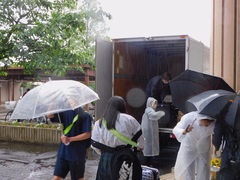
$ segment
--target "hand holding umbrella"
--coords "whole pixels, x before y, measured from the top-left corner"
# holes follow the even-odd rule
[[[186,134],[192,131],[193,127],[193,126],[188,125],[186,129],[183,129],[185,130],[181,133],[185,135]]]
[[[63,135],[62,135],[60,139],[61,139],[62,143],[66,144],[64,145],[69,145],[70,143],[69,138],[67,136]]]
[[[191,132],[193,129],[193,125],[196,120],[196,119],[192,122],[191,126],[190,123],[186,128],[186,130],[185,128],[182,134],[186,135],[184,134]]]

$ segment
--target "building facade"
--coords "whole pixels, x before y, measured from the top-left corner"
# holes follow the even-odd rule
[[[210,54],[211,58],[211,69],[210,73],[214,75],[222,77],[237,93],[240,89],[240,0],[213,0],[212,33],[211,46],[211,50]]]

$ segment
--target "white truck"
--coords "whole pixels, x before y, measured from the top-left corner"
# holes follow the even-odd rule
[[[128,113],[133,116],[140,122],[145,109],[146,103],[145,89],[149,79],[156,75],[159,75],[166,71],[170,72],[173,78],[175,77],[187,69],[208,73],[209,71],[210,57],[210,50],[202,43],[186,35],[181,35],[177,36],[167,36],[131,38],[112,39],[111,42],[100,39],[96,39],[96,91],[101,99],[96,102],[95,115],[97,120],[103,113],[106,104],[109,98],[114,95],[122,96],[126,100]],[[165,123],[160,125],[159,133],[163,133],[169,137],[172,137],[172,127],[176,124],[177,120],[178,111],[172,106],[171,102],[167,102],[164,107],[159,107],[159,110],[164,110],[166,114],[164,120],[160,120]]]

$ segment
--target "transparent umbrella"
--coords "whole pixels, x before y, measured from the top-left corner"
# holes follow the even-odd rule
[[[67,110],[73,110],[79,107],[95,101],[99,99],[98,94],[91,89],[87,86],[79,82],[72,80],[52,80],[34,88],[27,93],[18,103],[13,112],[10,119],[31,119],[48,115],[49,114],[54,114],[66,111]]]

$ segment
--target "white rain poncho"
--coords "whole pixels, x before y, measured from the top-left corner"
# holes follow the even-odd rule
[[[213,134],[214,123],[212,123],[207,127],[199,125],[201,119],[214,119],[205,115],[197,114],[199,113],[195,111],[184,115],[181,119],[181,121],[174,127],[173,132],[179,142],[181,142],[180,148],[177,157],[176,163],[174,168],[175,176],[176,180],[195,180],[195,173],[197,173],[196,178],[198,180],[209,180],[210,176],[210,152],[211,134]],[[182,133],[188,125],[192,125],[193,127],[192,131],[184,135]],[[196,170],[194,169],[196,164]]]
[[[155,98],[149,97],[147,101],[146,108],[142,118],[142,122],[141,124],[144,140],[144,147],[143,152],[144,156],[155,156],[159,155],[159,129],[158,120],[165,115],[165,112],[161,111],[157,111],[157,112],[152,108],[155,101],[157,100],[153,99]]]

